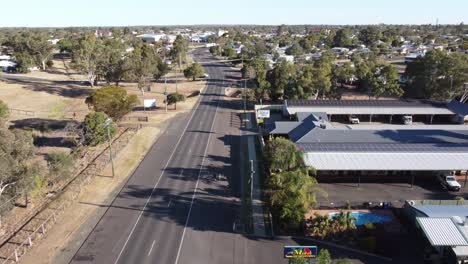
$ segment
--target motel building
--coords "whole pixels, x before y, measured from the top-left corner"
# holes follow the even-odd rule
[[[444,200],[411,200],[405,202],[403,209],[404,214],[408,220],[408,224],[414,227],[414,228],[426,242],[425,254],[428,261],[434,256],[447,263],[468,264],[468,201]]]
[[[263,137],[285,137],[292,141],[303,152],[306,165],[314,167],[318,175],[338,177],[343,176],[351,177],[360,183],[360,176],[385,175],[408,176],[408,181],[413,184],[414,176],[432,174],[444,174],[452,172],[465,172],[468,168],[468,127],[464,124],[468,117],[468,106],[457,101],[445,102],[438,102],[407,100],[285,100],[283,105],[257,105],[255,110],[271,110],[271,117],[264,119]]]

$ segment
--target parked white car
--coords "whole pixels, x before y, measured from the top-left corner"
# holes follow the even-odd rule
[[[439,175],[439,181],[441,182],[442,186],[446,188],[450,191],[460,191],[461,187],[461,186],[457,181],[455,177],[455,176],[448,174],[443,174]]]
[[[360,122],[360,121],[358,117],[354,115],[350,115],[349,118],[349,122],[352,124],[359,124]]]

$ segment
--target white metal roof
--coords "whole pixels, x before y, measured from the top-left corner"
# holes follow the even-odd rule
[[[456,256],[461,257],[463,257],[468,256],[468,246],[456,246],[452,247],[452,249]]]
[[[433,246],[468,246],[468,242],[467,238],[465,238],[451,218],[438,218],[420,217],[416,217],[417,221],[428,239]]]
[[[468,168],[468,153],[414,153],[394,152],[388,153],[374,152],[305,152],[304,157],[305,165],[312,166],[318,170],[367,170],[369,171],[396,170],[409,171],[407,170],[427,171],[450,170],[462,170]]]

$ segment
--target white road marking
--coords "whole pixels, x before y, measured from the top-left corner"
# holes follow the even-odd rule
[[[221,94],[218,94],[218,101],[216,107],[215,113],[213,119],[213,120],[209,133],[208,141],[207,142],[202,160],[194,191],[192,197],[190,206],[186,221],[184,227],[182,235],[177,254],[175,262],[175,264],[178,264],[178,262],[185,234],[190,217],[193,205],[194,200],[197,192],[199,181],[204,164],[205,159],[208,147],[210,143],[211,136],[213,128],[215,123],[219,105]]]
[[[202,99],[202,97],[200,97],[195,108],[193,108],[192,114],[189,119],[171,154],[164,168],[161,173],[159,178],[153,187],[152,191],[151,191],[150,195],[146,201],[144,207],[141,211],[132,229],[125,242],[114,263],[114,264],[118,263],[118,262],[130,239],[137,225],[151,198],[160,181],[170,162],[181,141],[182,137],[184,136],[189,125],[195,113],[198,109],[199,106]]]
[[[155,243],[155,240],[154,240],[148,253],[148,255],[149,257],[151,253]]]

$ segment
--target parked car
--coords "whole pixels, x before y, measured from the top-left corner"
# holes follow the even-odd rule
[[[209,78],[209,74],[206,74],[206,72],[203,76],[203,78]]]
[[[461,187],[461,185],[459,184],[454,176],[448,173],[444,173],[438,176],[439,180],[443,187],[450,191],[460,191]]]
[[[359,124],[360,122],[358,117],[354,115],[350,115],[349,118],[349,122],[352,124]]]
[[[403,117],[402,115],[402,120],[405,125],[411,125],[412,123],[412,116],[410,115],[404,115]]]

